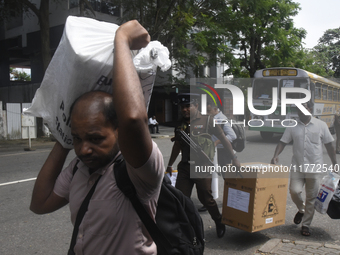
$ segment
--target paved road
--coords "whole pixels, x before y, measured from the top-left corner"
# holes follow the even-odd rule
[[[69,216],[69,210],[67,206],[56,212],[46,215],[35,215],[28,210],[29,203],[34,181],[29,179],[36,177],[53,144],[52,142],[40,142],[33,142],[34,151],[24,151],[27,142],[22,143],[14,142],[6,143],[0,142],[0,190],[1,194],[0,219],[1,226],[0,237],[1,241],[0,254],[9,255],[22,255],[45,254],[55,255],[66,254],[72,231]],[[205,227],[206,241],[207,239],[205,254],[209,255],[230,254],[253,254],[262,252],[268,254],[327,254],[340,254],[340,229],[339,221],[331,220],[328,216],[316,213],[312,225],[312,236],[304,237],[299,233],[300,228],[292,223],[296,209],[288,194],[287,198],[286,221],[284,225],[253,233],[248,232],[231,227],[227,227],[226,235],[220,239],[216,237],[214,223],[206,212],[201,214]],[[276,135],[271,142],[263,142],[257,131],[247,131],[247,143],[246,148],[238,157],[241,162],[269,162],[280,137]],[[172,144],[169,140],[169,135],[172,135],[173,128],[160,127],[161,136],[154,136],[154,140],[158,145],[164,156],[165,164],[167,164],[171,151]],[[292,152],[291,145],[288,145],[280,157],[280,163],[286,165],[290,163]],[[221,209],[222,205],[223,180],[219,179],[219,197],[217,201]],[[192,199],[199,208],[200,206],[195,193]],[[325,163],[331,162],[324,151]],[[67,160],[66,165],[74,155],[72,151]],[[19,183],[11,183],[19,180],[25,180]]]

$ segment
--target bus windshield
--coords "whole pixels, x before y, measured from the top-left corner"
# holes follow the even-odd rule
[[[278,81],[277,79],[259,78],[260,79],[255,79],[253,85],[253,98],[256,99],[272,99],[272,88],[274,87],[278,87]]]
[[[281,90],[282,87],[291,88],[301,88],[308,89],[308,79],[306,78],[296,78],[292,79],[281,79],[279,85],[280,83],[280,90]],[[286,96],[286,98],[304,98],[305,96],[305,94],[299,93],[287,93]],[[280,91],[279,96],[281,99],[281,91]]]

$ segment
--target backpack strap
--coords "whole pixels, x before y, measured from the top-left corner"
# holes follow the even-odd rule
[[[79,227],[82,221],[84,216],[88,209],[89,202],[102,175],[100,175],[93,186],[92,187],[83,201],[78,211],[74,227],[71,240],[70,246],[68,251],[68,255],[75,255],[74,248],[76,242],[79,229]],[[77,165],[79,161],[79,159],[73,169],[73,175],[75,174],[78,169]]]
[[[136,190],[128,174],[125,161],[122,155],[119,155],[116,162],[114,166],[114,173],[116,181],[117,186],[123,193],[131,202],[135,210],[157,246],[158,254],[163,255],[169,254],[166,251],[171,249],[171,244],[165,236],[159,229],[154,221],[146,210],[143,205],[137,197]]]

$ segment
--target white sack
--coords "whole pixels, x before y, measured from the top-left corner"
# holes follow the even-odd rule
[[[32,102],[32,106],[24,114],[42,117],[54,136],[65,148],[73,148],[73,144],[70,129],[70,122],[69,109],[75,99],[86,92],[96,90],[100,90],[112,93],[112,87],[111,85],[112,79],[111,73],[113,65],[113,44],[115,33],[119,26],[111,23],[103,22],[88,18],[69,16],[66,22],[64,32],[58,47],[46,71],[44,78],[40,87],[37,91]],[[168,49],[156,41],[152,41],[146,48],[136,51],[131,52],[134,59],[135,67],[139,74],[144,94],[146,106],[148,106],[152,91],[157,68],[157,66],[161,67],[163,71],[169,70],[170,66],[169,54]]]

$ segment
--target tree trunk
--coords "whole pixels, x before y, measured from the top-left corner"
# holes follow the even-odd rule
[[[50,30],[49,19],[49,0],[42,0],[40,5],[39,14],[38,19],[39,17],[40,29],[41,49],[42,60],[44,72],[45,72],[51,60],[50,43],[50,33],[49,28]]]
[[[249,73],[251,78],[253,78],[256,70],[255,65],[255,52],[256,48],[255,43],[255,37],[253,34],[250,38],[249,61]]]
[[[78,14],[82,17],[86,16],[85,15],[85,5],[83,1],[79,1],[79,6],[80,14]]]

